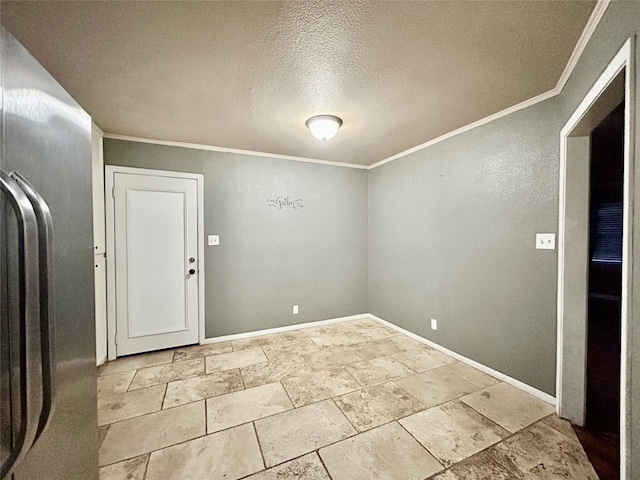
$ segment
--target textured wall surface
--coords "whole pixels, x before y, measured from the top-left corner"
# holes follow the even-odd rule
[[[139,143],[105,139],[104,154],[105,164],[205,174],[205,234],[220,234],[220,246],[205,248],[206,337],[211,337],[259,330],[367,312],[367,172],[362,170]],[[302,199],[303,208],[271,207],[268,200],[278,196],[288,196],[293,200]],[[299,304],[300,314],[292,315],[293,304]]]
[[[626,39],[638,34],[640,23],[640,2],[612,2],[563,90],[559,96],[370,171],[369,182],[369,311],[453,350],[551,394],[555,395],[556,306],[557,252],[534,250],[534,232],[557,232],[559,132]],[[631,452],[627,479],[640,478],[640,326],[637,321],[640,310],[638,279],[632,289],[632,322],[628,336],[631,388],[627,398],[630,430],[625,451]],[[640,207],[640,161],[635,161],[634,261],[633,277],[640,278],[640,265],[636,251],[640,242]],[[632,109],[636,117],[635,158],[640,158],[638,94]],[[636,45],[635,88],[640,93],[639,56]],[[429,330],[430,317],[439,319],[439,331]]]
[[[389,321],[553,395],[555,364],[556,251],[535,250],[535,233],[557,231],[557,196],[558,143],[557,100],[551,99],[371,171],[369,188],[370,312]],[[430,317],[439,320],[438,331],[430,330]]]

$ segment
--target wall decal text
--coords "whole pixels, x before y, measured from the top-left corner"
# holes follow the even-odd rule
[[[267,199],[268,206],[281,210],[283,208],[299,209],[304,207],[303,200],[300,198],[293,199],[289,196],[278,196],[271,198]]]

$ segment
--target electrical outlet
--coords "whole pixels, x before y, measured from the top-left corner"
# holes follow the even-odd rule
[[[432,318],[431,321],[431,328],[432,330],[436,330],[438,329],[437,324],[437,320]]]
[[[556,244],[555,234],[551,233],[536,233],[536,249],[546,249],[555,250],[555,242]]]
[[[219,235],[208,235],[208,246],[215,246],[219,245]]]
[[[293,305],[293,314],[298,314],[299,309],[298,306],[299,305]]]

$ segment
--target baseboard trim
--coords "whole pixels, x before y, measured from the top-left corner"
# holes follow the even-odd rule
[[[249,332],[244,333],[227,335],[218,337],[205,338],[200,344],[210,344],[233,340],[239,340],[259,336],[279,333],[302,329],[342,322],[361,319],[366,319],[370,318],[370,314],[365,313],[355,315],[322,320],[287,326]]]
[[[368,314],[369,318],[377,321],[384,325],[402,333],[422,343],[446,354],[462,362],[526,392],[552,405],[556,406],[556,399],[555,397],[533,387],[509,376],[484,365],[448,349],[436,343],[393,324],[374,315]]]
[[[104,355],[101,359],[97,359],[96,365],[99,366],[103,365],[107,360],[107,355]]]
[[[287,326],[210,338],[205,338],[200,344],[212,344],[227,341],[245,339],[264,335],[280,333],[331,324],[361,319],[371,319],[397,331],[428,346],[444,353],[454,358],[459,361],[475,368],[536,397],[552,405],[556,406],[556,398],[527,384],[507,375],[446,348],[436,343],[391,323],[381,318],[369,313],[364,313],[355,315],[322,320]]]

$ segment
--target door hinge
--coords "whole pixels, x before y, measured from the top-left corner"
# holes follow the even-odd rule
[[[112,195],[112,198],[116,199],[115,198],[115,187],[112,187],[112,193],[111,191]]]
[[[117,345],[117,334],[118,333],[114,334],[114,344]]]

